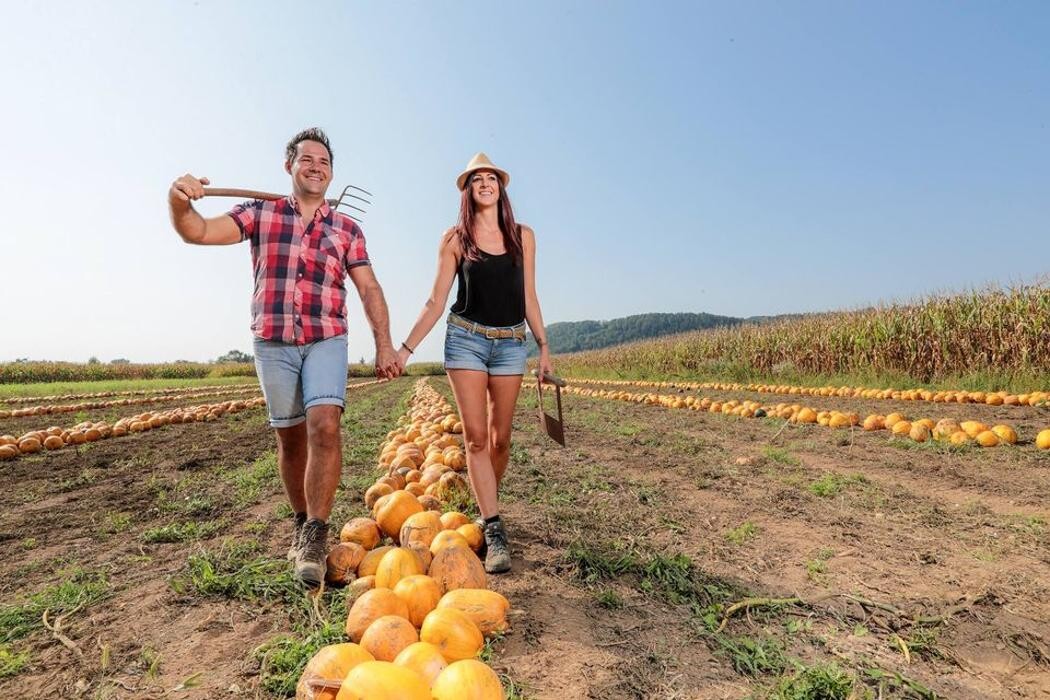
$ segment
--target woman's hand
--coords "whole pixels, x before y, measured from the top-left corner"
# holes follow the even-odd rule
[[[554,374],[549,352],[547,344],[540,349],[539,362],[539,371],[541,375],[548,374]]]
[[[397,352],[400,366],[403,368],[407,367],[408,362],[411,353],[403,346]]]

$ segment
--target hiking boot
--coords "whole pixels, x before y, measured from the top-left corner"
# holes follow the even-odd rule
[[[328,524],[318,519],[310,519],[305,522],[302,531],[300,541],[300,549],[295,561],[295,574],[306,586],[317,587],[324,581],[326,570]]]
[[[306,513],[295,513],[294,518],[293,533],[292,542],[287,553],[286,558],[290,561],[295,561],[301,548],[301,536],[303,527],[307,519]]]
[[[486,525],[484,532],[485,545],[487,549],[484,562],[485,571],[492,574],[508,572],[511,568],[511,558],[506,533],[501,520],[497,520]]]

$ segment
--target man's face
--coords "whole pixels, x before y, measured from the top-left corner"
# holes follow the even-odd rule
[[[286,170],[291,174],[295,190],[304,194],[323,197],[332,178],[332,167],[328,149],[322,144],[315,141],[305,140],[296,145],[296,154],[292,161],[286,164]]]

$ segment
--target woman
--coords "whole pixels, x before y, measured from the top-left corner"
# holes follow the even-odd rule
[[[443,362],[450,380],[464,428],[469,479],[482,516],[486,548],[485,568],[490,574],[510,571],[511,563],[504,526],[499,515],[498,488],[509,461],[512,418],[526,365],[525,326],[526,320],[540,349],[539,371],[552,372],[545,330],[535,287],[535,238],[531,228],[516,223],[506,189],[510,174],[492,164],[484,153],[478,153],[456,180],[461,193],[459,220],[441,239],[436,280],[420,316],[399,351],[402,367],[441,316],[454,278],[459,280],[456,300],[449,312]]]

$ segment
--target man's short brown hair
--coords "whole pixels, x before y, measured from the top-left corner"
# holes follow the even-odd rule
[[[288,143],[286,147],[286,161],[291,162],[295,157],[298,144],[304,141],[314,141],[323,145],[327,150],[329,155],[329,159],[334,162],[334,158],[328,138],[324,131],[318,127],[313,127],[304,130],[295,135]]]

